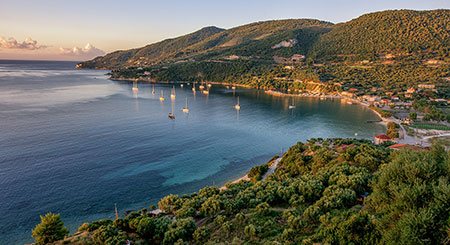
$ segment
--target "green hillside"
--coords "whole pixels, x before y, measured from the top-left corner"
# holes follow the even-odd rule
[[[160,200],[158,204],[163,213],[155,215],[145,208],[114,220],[100,220],[80,226],[77,233],[56,244],[124,244],[127,239],[134,244],[447,244],[450,233],[450,157],[442,146],[435,145],[428,151],[393,151],[383,146],[376,146],[364,140],[338,139],[312,139],[307,142],[294,145],[285,153],[273,175],[260,179],[268,167],[256,167],[250,171],[253,177],[251,182],[243,182],[228,185],[226,189],[206,187],[193,194],[181,196],[169,195]]]
[[[259,22],[241,26],[226,30],[215,27],[207,27],[193,33],[180,37],[166,40],[140,48],[130,50],[113,52],[102,57],[98,57],[91,61],[81,63],[81,68],[105,68],[112,69],[130,67],[143,67],[169,63],[216,59],[226,59],[231,55],[244,56],[243,59],[260,59],[273,61],[272,55],[291,55],[295,53],[306,54],[320,35],[328,31],[332,25],[331,23],[316,20],[304,19],[292,19],[290,20],[283,20]],[[291,48],[272,48],[275,44],[295,38],[295,45]]]
[[[331,31],[321,36],[314,49],[313,54],[314,59],[323,60],[328,60],[335,59],[339,56],[350,57],[355,56],[358,58],[372,58],[391,54],[395,56],[399,56],[413,54],[427,54],[431,57],[439,56],[448,57],[450,45],[450,10],[419,11],[405,10],[393,10],[366,14],[353,20],[335,25]]]

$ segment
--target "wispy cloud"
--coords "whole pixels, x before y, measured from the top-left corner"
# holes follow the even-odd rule
[[[11,37],[7,39],[3,37],[0,37],[0,49],[13,49],[30,50],[34,50],[41,49],[49,47],[44,45],[39,45],[37,41],[29,37],[27,38],[22,42],[18,42],[15,38]]]
[[[64,48],[60,47],[60,53],[64,55],[72,56],[76,56],[88,58],[92,58],[97,56],[104,55],[105,53],[103,50],[99,49],[88,43],[84,48],[77,47],[69,48]]]

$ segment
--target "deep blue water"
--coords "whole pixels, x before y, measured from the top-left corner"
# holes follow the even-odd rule
[[[115,202],[121,211],[148,206],[169,193],[191,193],[206,185],[220,185],[243,174],[253,166],[265,162],[275,154],[299,141],[314,137],[352,137],[369,138],[385,129],[379,124],[367,124],[366,120],[377,119],[376,115],[364,107],[342,103],[338,100],[321,100],[310,98],[295,98],[295,110],[288,110],[289,98],[270,97],[261,91],[239,89],[235,92],[215,84],[209,96],[198,93],[194,97],[190,86],[176,86],[176,99],[173,105],[176,116],[176,121],[170,121],[167,116],[173,106],[169,97],[172,84],[156,84],[156,95],[151,95],[152,84],[140,84],[137,96],[131,92],[132,84],[107,80],[106,71],[74,70],[74,62],[0,61],[0,244],[19,244],[32,241],[31,230],[39,221],[39,215],[48,212],[58,212],[67,226],[73,231],[82,222],[105,217],[113,217]],[[191,112],[187,116],[180,111],[187,96]],[[240,96],[241,110],[238,114],[233,107],[236,102],[236,96]],[[158,96],[163,89],[167,100],[161,104]]]

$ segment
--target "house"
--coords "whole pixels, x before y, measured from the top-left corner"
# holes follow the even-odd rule
[[[408,88],[406,92],[407,93],[411,94],[416,92],[416,89],[411,87],[412,88]]]
[[[374,143],[377,145],[382,144],[388,142],[393,142],[393,140],[388,136],[384,134],[379,134],[381,135],[376,135],[374,138]]]
[[[433,90],[435,89],[435,85],[433,84],[420,84],[417,86],[421,89],[428,89]]]
[[[427,148],[423,148],[418,146],[406,144],[395,144],[388,147],[389,148],[393,150],[409,149],[410,150],[424,150]]]
[[[362,99],[368,102],[374,103],[373,102],[381,100],[380,99],[380,97],[372,95],[364,95],[363,97],[362,95]]]
[[[345,97],[352,98],[355,96],[353,93],[345,91],[343,91],[342,93],[341,91],[341,96]]]

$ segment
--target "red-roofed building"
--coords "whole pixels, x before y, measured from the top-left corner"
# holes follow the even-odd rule
[[[377,145],[382,144],[386,142],[392,142],[393,140],[388,136],[384,134],[379,134],[381,135],[376,135],[374,138],[374,143]]]
[[[390,149],[397,150],[405,149],[414,150],[426,150],[426,148],[421,148],[423,147],[413,145],[405,144],[396,144],[389,146]]]

